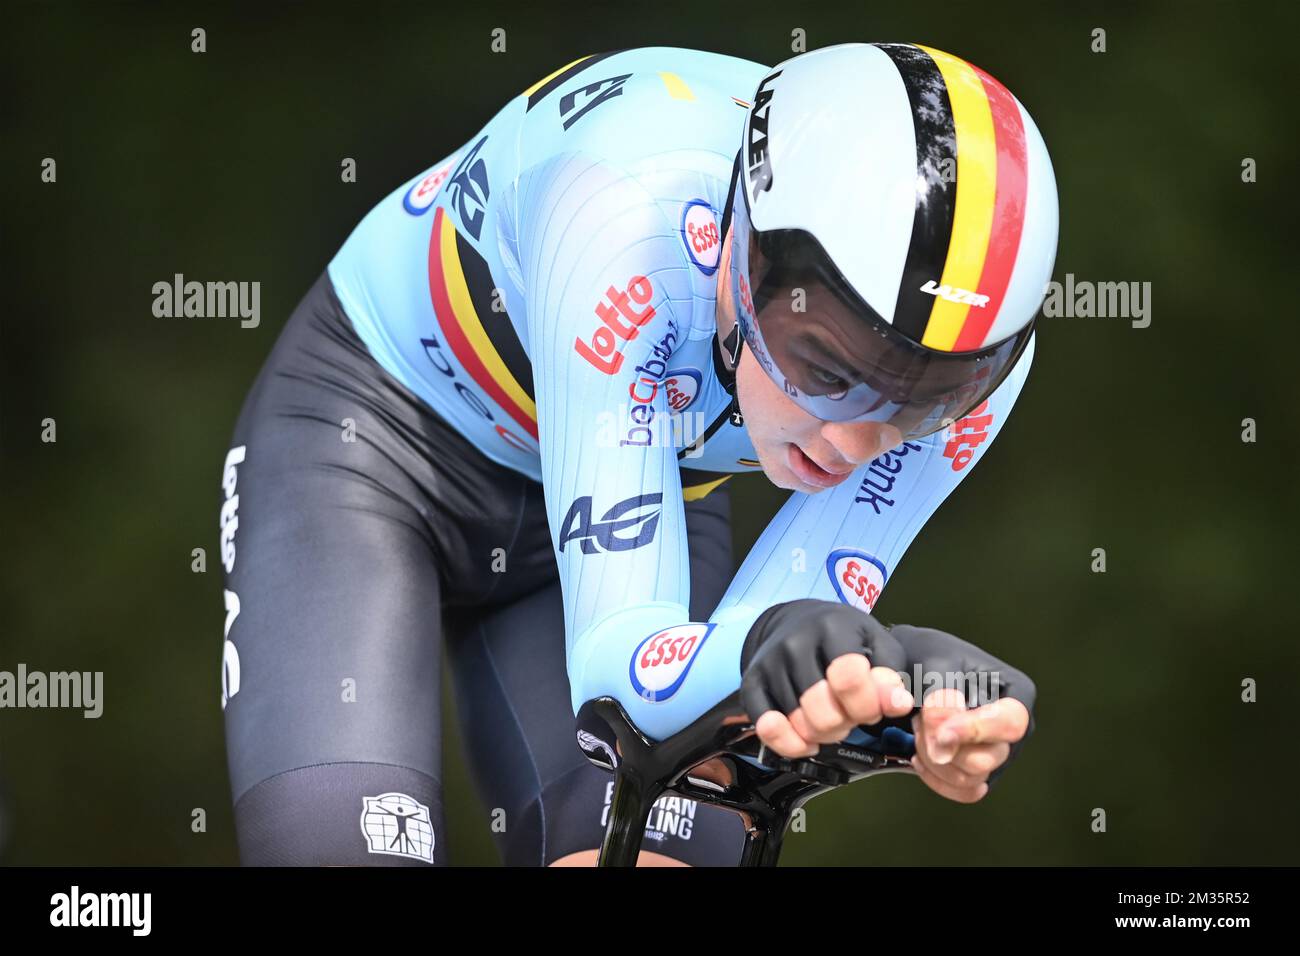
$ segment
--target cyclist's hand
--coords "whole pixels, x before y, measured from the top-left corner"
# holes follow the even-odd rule
[[[925,679],[941,678],[943,682],[923,691],[923,706],[912,720],[916,752],[912,764],[923,782],[936,793],[955,802],[972,803],[981,800],[1032,731],[1036,689],[1030,677],[978,647],[942,631],[896,624],[890,631],[906,651],[909,664],[919,664]],[[948,682],[951,675],[973,675],[978,679],[975,687],[961,691]]]
[[[762,743],[785,758],[815,755],[821,745],[843,740],[856,727],[904,716],[915,707],[899,673],[907,661],[902,648],[886,628],[871,617],[839,603],[806,599],[778,605],[765,611],[751,628],[742,653],[742,701]]]
[[[785,757],[812,756],[823,744],[841,741],[858,726],[874,724],[888,717],[902,717],[914,708],[914,699],[906,689],[898,672],[886,667],[872,667],[863,653],[846,654],[834,659],[826,669],[825,676],[800,696],[799,706],[787,715],[777,710],[769,710],[756,722],[756,732],[765,745]]]
[[[974,803],[988,794],[990,776],[1006,764],[1011,754],[1012,745],[1024,739],[1030,723],[1030,714],[1024,704],[1012,698],[1003,698],[969,710],[961,692],[955,689],[936,689],[926,696],[922,710],[913,718],[916,752],[911,762],[921,780],[936,793],[955,802]]]

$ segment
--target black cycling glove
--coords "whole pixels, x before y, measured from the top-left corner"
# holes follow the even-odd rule
[[[798,708],[801,695],[825,676],[826,669],[832,660],[847,653],[865,653],[872,665],[905,671],[908,662],[904,650],[890,632],[872,616],[840,603],[811,599],[801,599],[773,606],[761,614],[751,627],[742,650],[741,663],[741,700],[753,720],[771,708],[787,714]]]
[[[989,778],[990,785],[1014,759],[1034,729],[1035,684],[1027,675],[971,643],[936,629],[899,625],[887,628],[870,615],[840,603],[811,599],[803,599],[769,607],[753,624],[743,646],[741,660],[741,701],[752,720],[772,708],[786,715],[797,709],[801,695],[825,677],[826,668],[833,659],[848,653],[865,653],[872,665],[891,668],[903,675],[916,700],[915,714],[934,685],[925,682],[937,678],[941,687],[955,675],[976,674],[976,683],[962,686],[972,709],[1002,696],[1019,700],[1031,715],[1025,735],[1011,747],[1010,757]],[[886,726],[911,731],[911,715],[887,719],[863,729],[877,737]],[[912,688],[919,667],[921,686]],[[983,686],[977,679],[986,674]]]

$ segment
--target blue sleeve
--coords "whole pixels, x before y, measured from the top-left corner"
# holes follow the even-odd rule
[[[525,173],[517,184],[518,261],[524,293],[538,413],[538,433],[548,518],[564,596],[567,657],[574,709],[592,697],[609,694],[620,699],[649,732],[670,732],[654,719],[677,694],[665,694],[658,706],[629,679],[629,660],[646,637],[668,629],[660,660],[646,679],[653,683],[674,668],[664,658],[675,648],[688,662],[698,659],[708,641],[697,640],[686,654],[681,638],[710,628],[689,622],[689,564],[679,468],[662,381],[668,360],[690,332],[678,316],[689,316],[693,293],[676,223],[665,216],[656,198],[624,170],[581,152],[555,157]],[[691,707],[711,704],[701,696]]]

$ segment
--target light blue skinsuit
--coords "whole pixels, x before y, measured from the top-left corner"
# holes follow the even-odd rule
[[[568,668],[574,707],[604,693],[617,697],[644,732],[659,738],[677,731],[740,685],[740,650],[753,619],[772,604],[810,596],[870,609],[912,539],[995,438],[1024,384],[1033,344],[987,404],[948,430],[899,447],[868,464],[838,486],[816,495],[793,493],[754,546],[709,621],[691,623],[683,494],[704,494],[723,473],[758,470],[748,433],[726,416],[732,400],[714,372],[715,308],[720,221],[749,98],[768,68],[735,58],[679,49],[650,48],[579,60],[510,101],[469,143],[389,195],[362,221],[329,266],[329,276],[357,332],[380,364],[495,461],[542,482],[564,595]]]

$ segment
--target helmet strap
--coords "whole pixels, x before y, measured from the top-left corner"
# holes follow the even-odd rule
[[[743,341],[738,320],[734,322],[732,328],[725,333],[721,327],[717,330],[718,348],[714,352],[715,372],[720,382],[728,393],[734,395],[735,385],[735,371],[738,365]],[[721,222],[721,235],[725,238],[731,225],[733,204],[741,170],[741,161],[742,151],[738,151],[733,165],[729,188]],[[726,276],[719,274],[719,281],[730,282],[730,267]]]
[[[735,324],[729,335],[718,343],[718,348],[713,352],[715,374],[726,393],[735,395],[735,373],[738,366],[740,349],[743,343],[739,329],[739,323]]]
[[[733,166],[727,198],[723,210],[723,215],[720,226],[721,235],[725,236],[731,223],[733,205],[735,193],[741,170],[741,151],[738,150]]]

